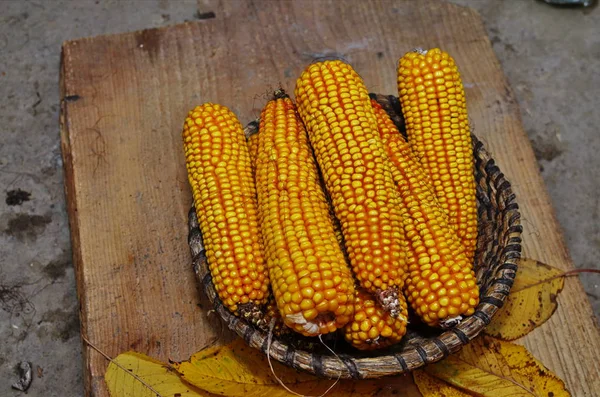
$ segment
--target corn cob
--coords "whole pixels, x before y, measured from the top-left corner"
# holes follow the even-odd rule
[[[407,307],[406,300],[401,295],[400,308],[400,313],[395,319],[380,306],[370,294],[361,288],[357,288],[354,300],[354,315],[351,321],[344,327],[343,332],[345,340],[353,346],[361,350],[370,350],[377,349],[389,346],[399,342],[406,332],[407,322]]]
[[[473,259],[477,236],[477,217],[474,174],[474,160],[463,85],[456,64],[449,54],[435,48],[428,51],[418,50],[408,53],[400,59],[398,69],[398,90],[405,119],[409,144],[429,176],[439,202],[442,207],[449,216],[450,225],[457,230],[458,235],[467,249],[466,254],[469,259]]]
[[[206,103],[189,112],[183,127],[183,137],[187,170],[210,270],[215,288],[224,305],[236,315],[244,315],[257,310],[259,306],[267,301],[269,280],[262,252],[262,245],[258,228],[256,192],[252,176],[248,150],[241,125],[234,114],[227,108],[218,104]]]
[[[431,326],[451,327],[464,315],[472,315],[479,301],[479,292],[471,262],[464,253],[466,249],[448,222],[448,218],[439,204],[434,193],[408,144],[400,134],[392,121],[380,105],[374,101],[373,106],[378,122],[379,130],[386,149],[386,153],[393,164],[393,176],[402,200],[401,209],[405,236],[409,242],[407,257],[409,273],[405,286],[405,290],[408,300],[415,311],[425,323]]]
[[[273,335],[279,336],[287,334],[291,332],[289,328],[285,326],[277,307],[276,301],[271,291],[266,304],[262,306],[260,311],[251,316],[247,316],[248,321],[264,331],[273,332]],[[244,134],[246,137],[249,152],[252,174],[255,179],[256,171],[256,163],[258,155],[258,143],[259,119],[249,123],[244,129]]]
[[[285,324],[294,330],[307,336],[330,333],[343,326],[350,320],[353,310],[354,280],[336,238],[328,212],[326,197],[320,185],[317,167],[313,158],[304,127],[291,100],[281,91],[277,91],[274,100],[269,101],[261,113],[256,168],[256,183],[258,196],[260,225],[265,244],[265,253],[273,291],[279,309]]]
[[[385,309],[395,316],[400,313],[399,291],[402,287],[405,268],[402,233],[397,194],[392,179],[389,162],[385,160],[384,149],[377,132],[377,126],[366,87],[358,74],[348,65],[340,61],[326,61],[310,65],[297,80],[295,92],[300,115],[305,124],[337,216],[341,224],[344,239],[352,267],[360,285],[375,295]]]

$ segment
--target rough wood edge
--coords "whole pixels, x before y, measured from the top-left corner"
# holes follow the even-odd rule
[[[77,296],[79,303],[80,333],[87,337],[87,300],[84,285],[83,263],[81,249],[81,242],[75,174],[69,126],[70,122],[68,112],[70,104],[68,98],[75,94],[69,93],[67,71],[70,64],[70,51],[67,45],[63,45],[60,58],[59,85],[60,105],[59,126],[61,153],[63,163],[64,179],[63,184],[65,193],[72,250],[72,256],[75,275]],[[91,395],[92,382],[91,367],[91,351],[82,338],[83,371],[84,389],[85,395]]]

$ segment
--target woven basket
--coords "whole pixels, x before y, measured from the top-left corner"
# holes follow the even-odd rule
[[[480,333],[490,322],[494,314],[503,304],[513,283],[521,250],[521,234],[520,215],[511,186],[476,136],[472,136],[475,161],[475,177],[477,185],[478,223],[478,238],[474,265],[478,284],[480,288],[480,302],[474,314],[464,319],[454,327],[445,331],[433,329],[419,324],[411,318],[408,332],[401,343],[386,349],[364,352],[353,349],[341,341],[335,346],[336,356],[327,351],[316,338],[306,338],[294,333],[288,336],[272,337],[269,353],[272,358],[294,368],[328,378],[375,378],[406,373],[430,363],[436,362],[457,351]],[[215,310],[229,328],[240,336],[251,346],[267,354],[268,333],[233,315],[223,305],[216,292],[209,272],[195,210],[193,206],[189,213],[189,243],[193,259],[193,267],[199,281]],[[374,98],[383,106],[401,131],[405,131],[397,97],[372,94]],[[258,125],[253,121],[246,129],[247,135],[255,132]]]

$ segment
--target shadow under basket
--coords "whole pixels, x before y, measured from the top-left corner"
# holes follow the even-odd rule
[[[430,328],[411,320],[407,334],[399,344],[386,348],[365,352],[354,349],[345,344],[342,337],[333,342],[330,335],[324,335],[323,341],[333,347],[336,355],[325,349],[317,338],[307,338],[298,334],[279,336],[272,335],[270,347],[268,345],[269,333],[240,318],[234,316],[221,302],[216,292],[209,271],[194,206],[189,213],[189,243],[193,259],[193,268],[202,287],[215,310],[227,326],[245,340],[250,346],[270,355],[274,359],[288,366],[327,378],[349,378],[360,379],[402,374],[438,361],[457,351],[484,330],[507,297],[515,277],[521,250],[521,234],[520,215],[511,186],[497,166],[490,154],[476,137],[472,135],[475,164],[475,178],[477,187],[478,237],[474,263],[474,268],[480,290],[480,302],[474,314],[463,319],[451,329],[441,330]],[[383,106],[402,132],[404,128],[397,97],[372,94],[374,98]],[[246,130],[250,128],[256,129],[256,123],[251,123]]]

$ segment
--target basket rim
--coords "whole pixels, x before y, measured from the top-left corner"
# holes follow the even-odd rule
[[[347,354],[328,355],[295,348],[273,335],[268,354],[277,361],[297,369],[307,371],[321,377],[361,379],[403,374],[440,360],[457,351],[484,330],[498,309],[502,307],[513,283],[517,269],[517,262],[521,255],[521,218],[518,205],[510,183],[505,178],[492,157],[478,138],[472,134],[473,147],[475,159],[486,172],[486,182],[496,190],[496,195],[501,195],[503,202],[500,207],[508,224],[505,227],[505,234],[509,236],[500,256],[505,259],[495,267],[495,277],[486,290],[480,292],[480,302],[474,314],[461,320],[457,325],[437,336],[426,338],[419,337],[409,340],[401,352],[389,352],[384,349],[376,351],[382,353],[364,357],[357,357]],[[216,293],[208,267],[198,223],[195,208],[192,204],[188,217],[189,231],[188,241],[192,254],[194,270],[198,279],[215,310],[230,329],[244,339],[251,347],[256,348],[267,354],[268,340],[268,332],[254,326],[245,320],[234,316],[223,304]],[[248,125],[256,126],[256,120]]]

